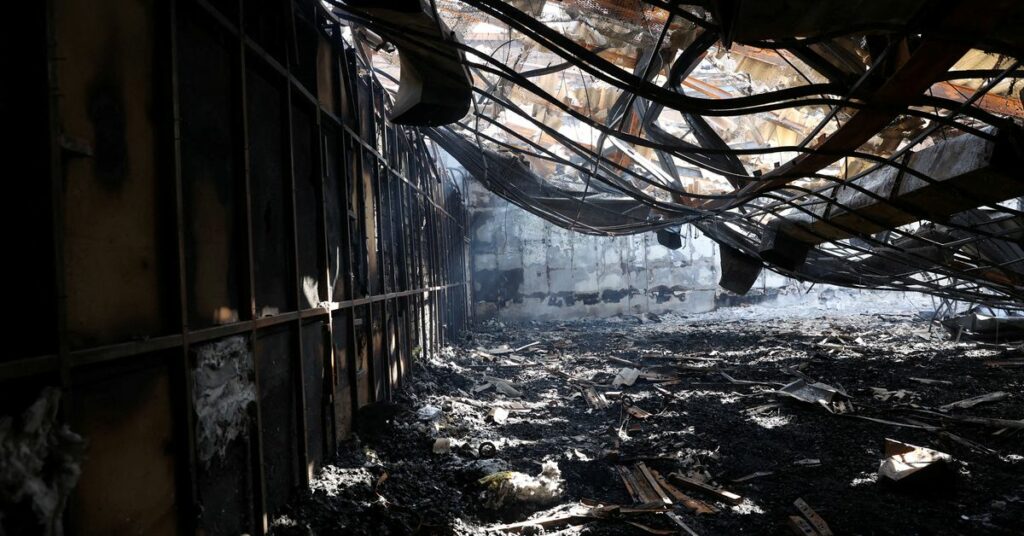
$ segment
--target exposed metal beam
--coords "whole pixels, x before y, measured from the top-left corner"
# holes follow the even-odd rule
[[[813,174],[830,165],[868,141],[902,112],[916,98],[932,85],[932,81],[951,67],[971,48],[967,44],[926,40],[910,56],[867,100],[867,107],[860,110],[830,136],[813,147],[814,152],[802,154],[768,173],[760,181],[749,184],[738,192],[738,201],[743,202],[764,193],[784,187],[793,180]]]
[[[803,261],[799,257],[810,247],[827,242],[873,233],[922,220],[943,221],[954,214],[982,205],[999,202],[1024,195],[1024,183],[1019,173],[1024,160],[1024,140],[1018,130],[1000,132],[995,141],[964,135],[913,153],[904,164],[911,169],[931,178],[931,182],[892,167],[880,168],[849,185],[838,186],[829,202],[815,201],[801,205],[800,209],[771,222],[762,238],[761,252],[770,260],[784,259],[788,265],[798,266]]]

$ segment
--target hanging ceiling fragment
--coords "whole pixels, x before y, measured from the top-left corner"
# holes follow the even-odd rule
[[[722,246],[722,286],[739,294],[748,291],[763,266],[800,279],[858,287],[922,291],[953,298],[1015,308],[1024,301],[1024,173],[1022,79],[1024,4],[994,0],[981,9],[970,2],[792,0],[673,2],[654,0],[409,0],[391,3],[327,0],[345,37],[358,46],[365,75],[375,77],[394,94],[394,122],[419,126],[474,177],[506,200],[565,228],[589,234],[616,235],[656,231],[662,243],[673,248],[680,224],[693,224]]]

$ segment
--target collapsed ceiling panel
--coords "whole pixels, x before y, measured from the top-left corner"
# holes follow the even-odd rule
[[[886,4],[836,1],[692,2],[586,0],[558,1],[437,0],[400,2],[386,9],[363,2],[326,1],[361,54],[362,68],[393,93],[402,107],[423,110],[405,123],[418,126],[483,184],[506,199],[558,225],[584,233],[614,235],[677,229],[691,223],[723,246],[722,287],[743,293],[763,266],[803,280],[873,288],[913,290],[1015,308],[1024,298],[1024,229],[1022,163],[1021,53],[1024,38],[1006,28],[1024,17],[1024,5],[995,1],[980,12],[967,2]]]

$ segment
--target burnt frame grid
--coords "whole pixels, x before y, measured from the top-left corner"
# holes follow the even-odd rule
[[[18,383],[61,386],[63,394],[61,420],[71,422],[80,377],[115,381],[154,363],[169,376],[169,410],[173,424],[174,507],[178,532],[223,532],[203,521],[205,494],[196,454],[192,380],[194,345],[240,335],[248,339],[257,403],[250,406],[246,449],[245,504],[235,528],[258,534],[266,533],[270,517],[296,486],[303,486],[352,430],[356,408],[371,402],[388,399],[410,372],[414,357],[434,355],[467,326],[470,316],[466,210],[461,193],[445,170],[441,170],[421,133],[386,122],[388,99],[317,3],[183,0],[162,0],[155,10],[154,106],[158,108],[156,151],[171,165],[153,178],[167,194],[158,200],[175,220],[169,243],[158,243],[176,262],[171,294],[177,296],[171,328],[163,332],[122,337],[118,342],[82,346],[69,341],[65,255],[63,152],[58,114],[59,82],[52,74],[48,79],[49,177],[52,244],[53,295],[53,350],[40,355],[10,355],[0,360],[0,390]],[[234,287],[225,290],[237,297],[237,317],[223,323],[205,318],[195,307],[195,258],[189,226],[193,217],[183,144],[182,75],[188,68],[182,53],[184,38],[197,27],[221,44],[232,65],[229,81],[230,152],[219,156],[231,161],[233,220],[239,227],[230,246],[239,259]],[[261,367],[261,357],[287,368],[287,423],[268,422],[282,413],[261,393],[261,380],[278,372]],[[265,449],[265,430],[286,430],[284,479],[271,485],[267,472],[277,463]],[[47,63],[54,65],[54,2],[46,2]],[[271,212],[284,223],[281,244],[261,225]],[[277,167],[266,165],[266,143],[279,144]],[[73,498],[64,519],[70,533],[76,533],[76,506]],[[288,355],[270,355],[275,335]],[[315,263],[316,281],[302,281],[310,263]],[[277,210],[260,212],[258,202],[280,204]],[[308,296],[315,285],[317,304],[310,305]],[[267,266],[279,262],[278,273]]]

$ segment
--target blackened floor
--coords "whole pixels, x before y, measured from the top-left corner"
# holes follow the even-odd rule
[[[547,534],[686,534],[680,523],[697,534],[791,534],[790,517],[801,515],[793,502],[801,497],[838,534],[1019,534],[1024,526],[1024,444],[1022,394],[1024,370],[1013,347],[952,341],[912,315],[805,315],[783,318],[764,307],[749,311],[734,309],[712,315],[509,325],[491,321],[442,359],[418,363],[415,379],[393,405],[372,406],[364,412],[359,436],[273,526],[277,534],[430,534],[537,533],[541,528],[514,524],[537,519]],[[950,454],[954,463],[924,486],[891,487],[877,477],[886,437]],[[638,508],[623,479],[644,478],[639,464],[694,500],[689,507],[678,499]],[[800,379],[835,389],[828,407],[779,394],[775,391]],[[1003,392],[995,401],[943,411],[940,406],[979,395]],[[673,473],[740,496],[737,501],[681,484]],[[1009,425],[964,423],[962,417],[1017,420]],[[525,498],[517,491],[532,485],[543,491]],[[717,512],[696,514],[692,504],[704,504]],[[631,385],[612,385],[635,374],[641,372]]]

